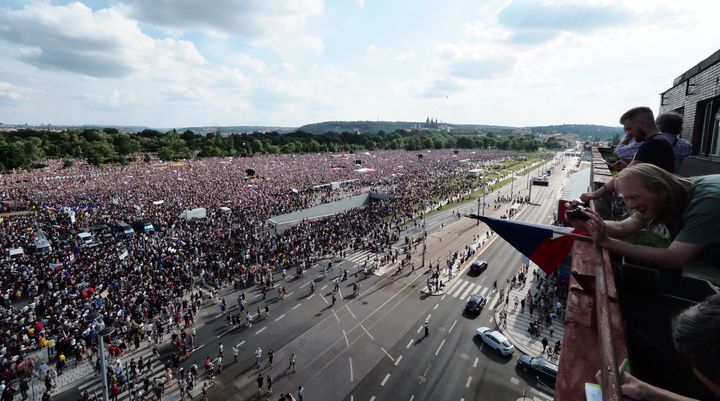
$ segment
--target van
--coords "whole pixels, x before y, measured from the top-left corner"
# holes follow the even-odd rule
[[[82,231],[77,234],[77,237],[81,240],[84,245],[88,246],[94,243],[93,237],[91,233],[86,231]]]
[[[116,226],[116,231],[121,233],[123,234],[127,237],[133,237],[135,233],[134,229],[128,224],[123,222],[119,222]]]

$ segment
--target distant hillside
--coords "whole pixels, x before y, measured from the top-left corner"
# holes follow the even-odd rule
[[[316,134],[323,134],[329,132],[334,132],[338,133],[347,132],[353,132],[357,129],[360,133],[375,133],[382,131],[388,133],[393,132],[399,129],[401,130],[408,129],[417,124],[413,122],[369,121],[328,121],[326,122],[314,123],[301,126],[296,130]]]
[[[579,140],[589,140],[593,139],[602,141],[609,140],[615,135],[623,136],[625,131],[620,127],[612,127],[597,125],[569,124],[562,125],[556,125],[528,127],[533,134],[576,134]]]

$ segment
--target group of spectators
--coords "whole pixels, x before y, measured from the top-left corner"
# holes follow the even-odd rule
[[[511,153],[491,150],[458,155],[448,151],[425,152],[422,158],[413,152],[389,151],[344,155],[317,154],[295,155],[265,155],[248,158],[204,159],[173,163],[133,163],[127,166],[94,167],[78,162],[73,167],[63,168],[58,161],[48,161],[48,167],[39,170],[16,172],[0,177],[0,202],[31,213],[0,217],[0,287],[2,291],[0,350],[0,369],[7,382],[32,370],[24,360],[31,351],[46,347],[51,358],[58,355],[82,355],[81,349],[96,350],[97,331],[84,318],[91,310],[100,312],[105,325],[114,327],[117,346],[136,343],[144,335],[158,341],[194,316],[196,302],[187,298],[199,279],[213,289],[230,280],[252,285],[261,271],[307,268],[323,257],[364,249],[381,252],[398,239],[403,224],[433,205],[487,184],[482,178],[466,178],[466,171],[474,167],[495,165],[511,158]],[[267,225],[267,219],[361,192],[382,191],[390,198],[322,219],[304,221],[278,233]],[[152,223],[156,232],[126,236],[113,228],[120,222],[131,223],[143,219]],[[96,233],[91,247],[75,234],[97,224],[107,225],[113,232]],[[199,207],[207,208],[207,218],[187,221],[179,217],[183,211]],[[45,252],[33,252],[39,231],[44,233],[52,248]],[[345,182],[340,188],[316,187],[333,182]],[[357,171],[361,166],[375,170],[370,172]],[[471,159],[471,163],[459,163],[459,158]],[[23,251],[10,257],[10,249]]]

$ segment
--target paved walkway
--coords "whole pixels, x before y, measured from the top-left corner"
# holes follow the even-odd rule
[[[558,340],[562,341],[564,333],[564,321],[560,318],[553,319],[551,327],[542,324],[540,336],[532,336],[528,331],[531,322],[539,317],[536,310],[535,315],[530,315],[527,301],[523,312],[519,304],[516,309],[514,302],[516,298],[520,300],[525,299],[531,290],[535,295],[538,291],[539,279],[535,279],[534,271],[539,272],[538,278],[546,277],[545,273],[532,263],[529,269],[525,283],[510,290],[509,302],[506,306],[504,299],[498,299],[497,305],[493,305],[495,321],[500,330],[518,350],[530,356],[543,356],[542,338],[548,338],[549,347],[553,347]],[[506,323],[502,324],[501,314],[504,310],[506,314]],[[559,362],[559,358],[550,358],[555,363]],[[552,326],[553,336],[549,335]]]

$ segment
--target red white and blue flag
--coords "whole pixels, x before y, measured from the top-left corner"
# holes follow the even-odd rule
[[[63,265],[62,263],[49,263],[49,267],[52,271],[56,271],[62,269]]]
[[[469,217],[482,221],[520,252],[540,267],[546,274],[551,274],[558,268],[571,249],[576,238],[592,239],[584,236],[585,232],[569,227],[561,227],[509,220],[471,214]]]

